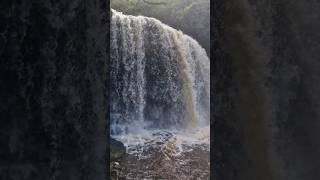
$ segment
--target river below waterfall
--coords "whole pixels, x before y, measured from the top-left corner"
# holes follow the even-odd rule
[[[145,131],[139,134],[131,134],[115,136],[113,137],[123,142],[127,149],[127,154],[121,159],[121,167],[119,170],[119,178],[130,179],[143,179],[147,180],[162,179],[186,180],[193,179],[205,180],[210,178],[210,131],[208,127],[182,131],[151,130]]]

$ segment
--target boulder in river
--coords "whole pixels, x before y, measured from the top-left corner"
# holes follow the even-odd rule
[[[123,143],[112,138],[110,140],[110,157],[111,161],[114,161],[121,158],[122,157],[123,157],[126,152],[126,149]]]

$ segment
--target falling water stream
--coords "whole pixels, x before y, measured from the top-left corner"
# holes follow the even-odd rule
[[[154,179],[158,178],[171,179],[188,179],[194,177],[206,180],[209,176],[209,149],[210,135],[209,131],[210,103],[210,62],[205,50],[193,39],[182,32],[168,26],[153,18],[138,16],[125,15],[112,9],[111,34],[111,80],[112,84],[111,107],[111,131],[112,137],[124,143],[127,149],[127,156],[125,161],[123,173],[127,179]]]

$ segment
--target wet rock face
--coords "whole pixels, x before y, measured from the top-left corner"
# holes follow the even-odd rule
[[[320,55],[319,26],[320,14],[318,10],[320,4],[316,1],[303,2],[282,0],[276,2],[268,0],[258,1],[234,1],[228,2],[216,0],[213,5],[214,10],[213,21],[213,30],[214,34],[213,41],[213,84],[215,95],[212,102],[215,108],[211,113],[214,125],[213,147],[216,151],[213,155],[213,175],[218,179],[318,179],[320,175],[318,168],[320,164],[319,157],[320,148],[318,139],[320,126],[319,96],[320,66],[319,59]]]
[[[105,134],[107,101],[106,92],[107,58],[106,54],[107,46],[107,6],[105,1],[85,1],[81,0],[63,1],[34,1],[3,1],[0,5],[0,89],[0,108],[1,120],[0,143],[1,141],[0,156],[1,161],[0,170],[0,179],[16,180],[32,179],[36,180],[51,179],[104,179],[106,170],[105,159],[106,146]]]

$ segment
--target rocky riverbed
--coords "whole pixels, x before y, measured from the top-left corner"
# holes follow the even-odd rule
[[[176,180],[185,179],[183,180],[192,179],[199,179],[203,180],[210,179],[210,158],[209,131],[207,128],[206,131],[197,130],[193,132],[191,138],[191,133],[166,131],[158,131],[146,132],[146,134],[120,136],[114,137],[123,142],[126,148],[126,153],[120,158],[112,162],[110,167],[111,169],[112,179],[128,179],[133,180],[144,179],[148,180],[159,179],[178,179]]]

